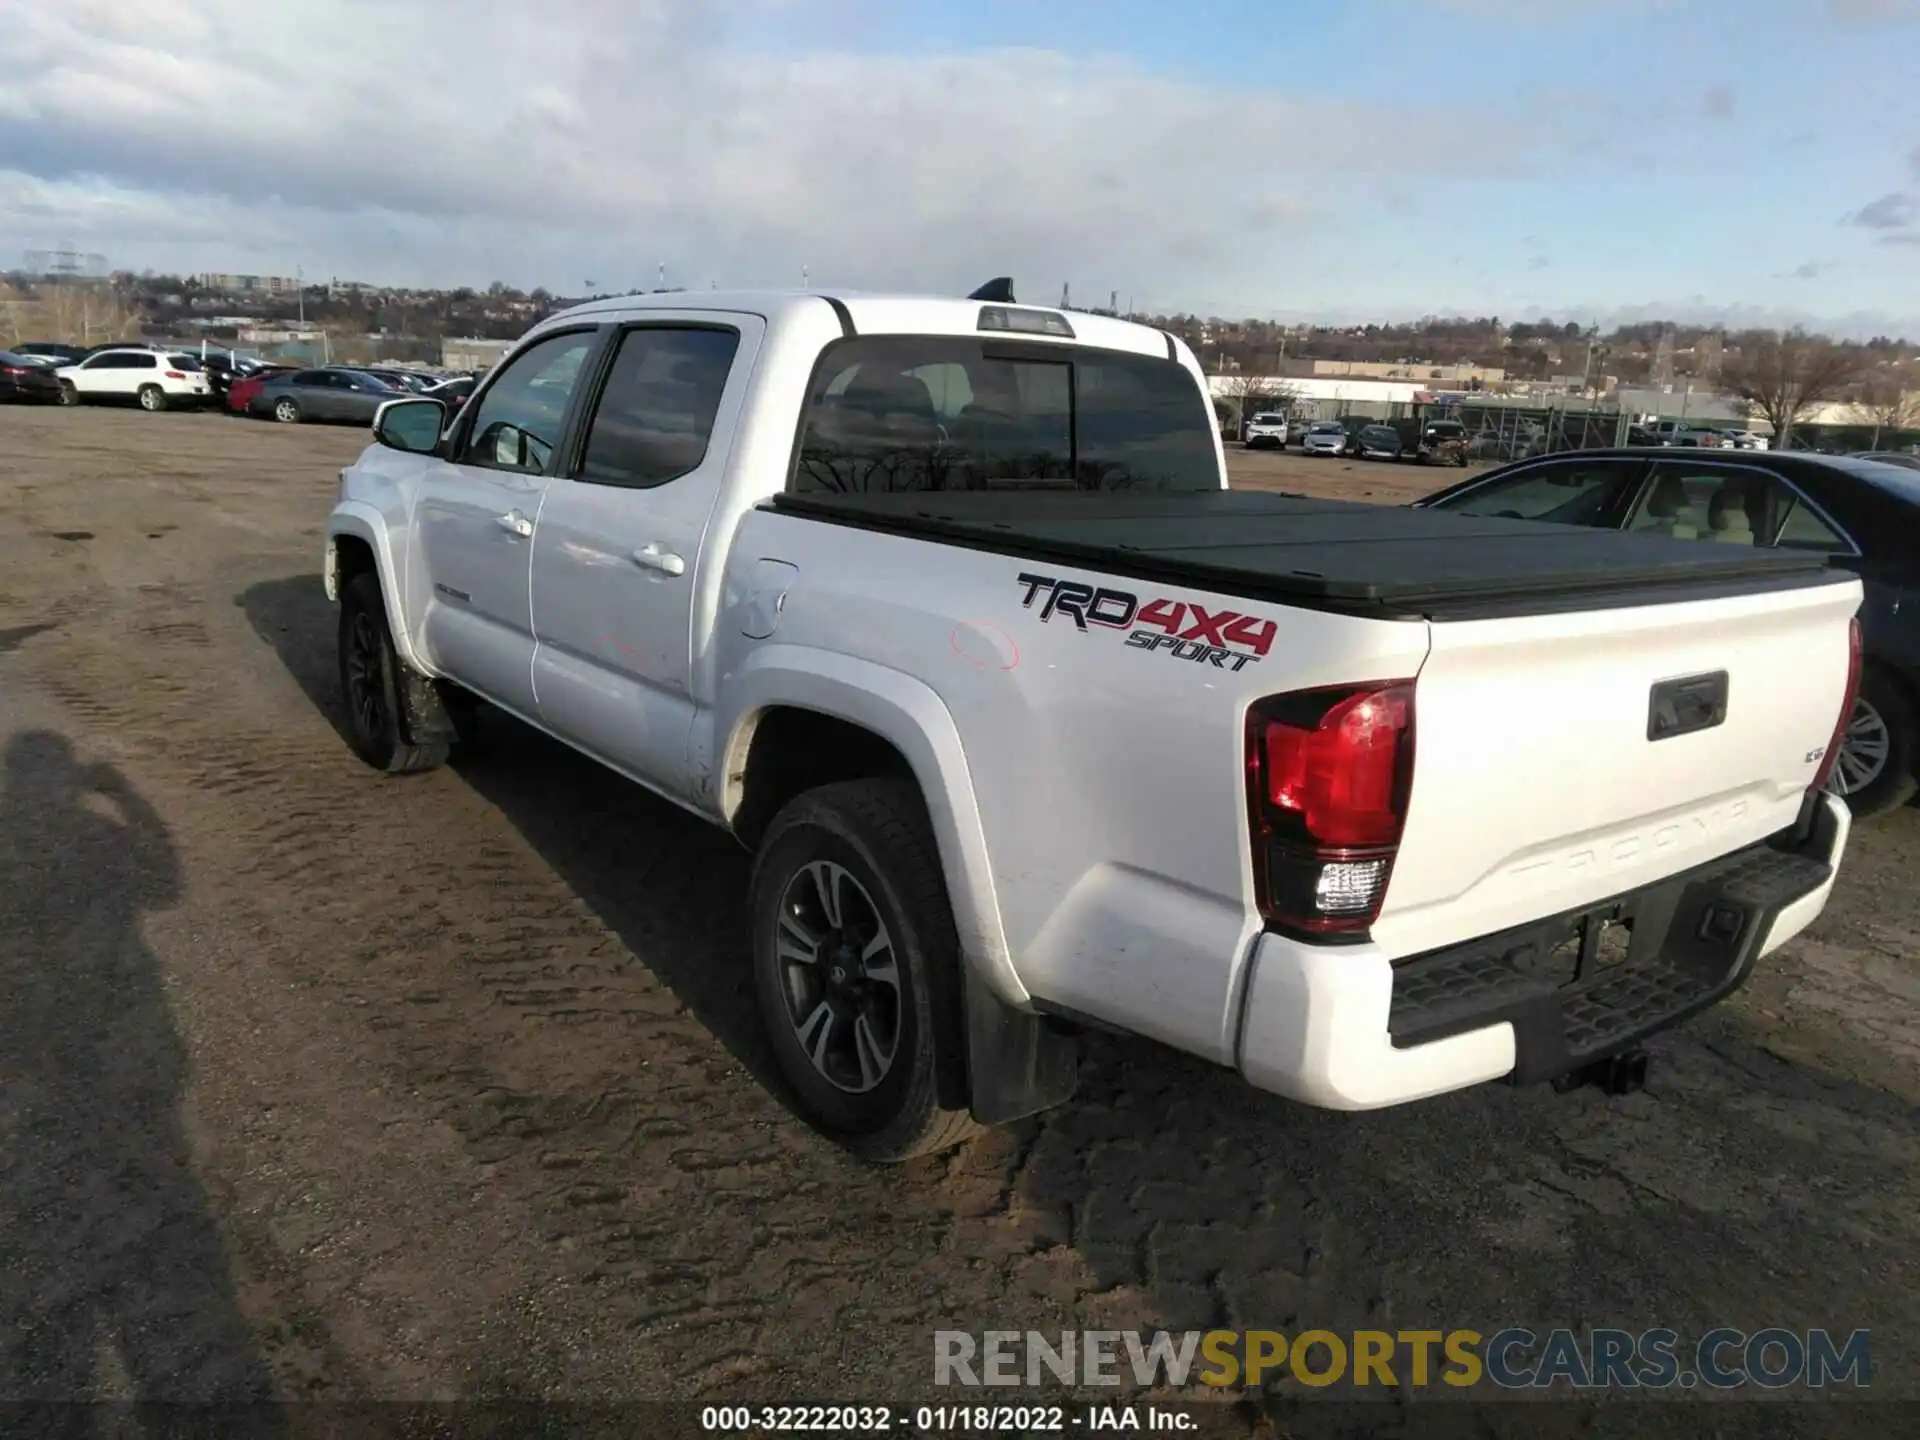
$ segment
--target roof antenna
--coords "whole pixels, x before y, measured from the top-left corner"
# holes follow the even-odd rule
[[[997,277],[974,291],[965,298],[990,303],[1001,303],[1008,304],[1017,303],[1014,296],[1012,277]]]

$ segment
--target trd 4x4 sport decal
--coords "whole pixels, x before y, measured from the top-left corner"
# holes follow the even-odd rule
[[[1167,652],[1180,659],[1238,671],[1268,654],[1276,632],[1276,623],[1228,610],[1211,611],[1193,602],[1154,597],[1143,602],[1135,593],[1060,578],[1023,573],[1016,578],[1024,590],[1022,607],[1032,610],[1039,601],[1039,620],[1049,622],[1057,615],[1068,617],[1082,633],[1091,627],[1130,631],[1124,645],[1150,652]]]

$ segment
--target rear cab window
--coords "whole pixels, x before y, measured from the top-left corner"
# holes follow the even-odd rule
[[[955,490],[1188,491],[1221,489],[1214,411],[1191,373],[1173,360],[1087,346],[956,336],[867,336],[838,341],[821,353],[810,387],[789,488],[798,493],[858,493]]]

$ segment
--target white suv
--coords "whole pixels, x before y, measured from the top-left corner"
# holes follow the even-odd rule
[[[99,351],[72,365],[62,367],[56,372],[61,384],[61,403],[71,405],[98,400],[134,400],[145,410],[156,413],[172,406],[205,404],[211,395],[206,371],[193,355],[131,346]]]

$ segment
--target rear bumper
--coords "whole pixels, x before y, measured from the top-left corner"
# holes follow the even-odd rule
[[[1665,881],[1584,911],[1419,956],[1391,960],[1370,945],[1326,947],[1263,934],[1256,949],[1241,1024],[1238,1068],[1257,1087],[1327,1109],[1360,1110],[1395,1105],[1505,1076],[1520,1084],[1549,1079],[1622,1050],[1716,1002],[1743,983],[1756,961],[1801,933],[1824,909],[1849,835],[1850,813],[1838,798],[1821,794],[1792,830]],[[1609,958],[1608,935],[1621,941],[1619,958]]]

